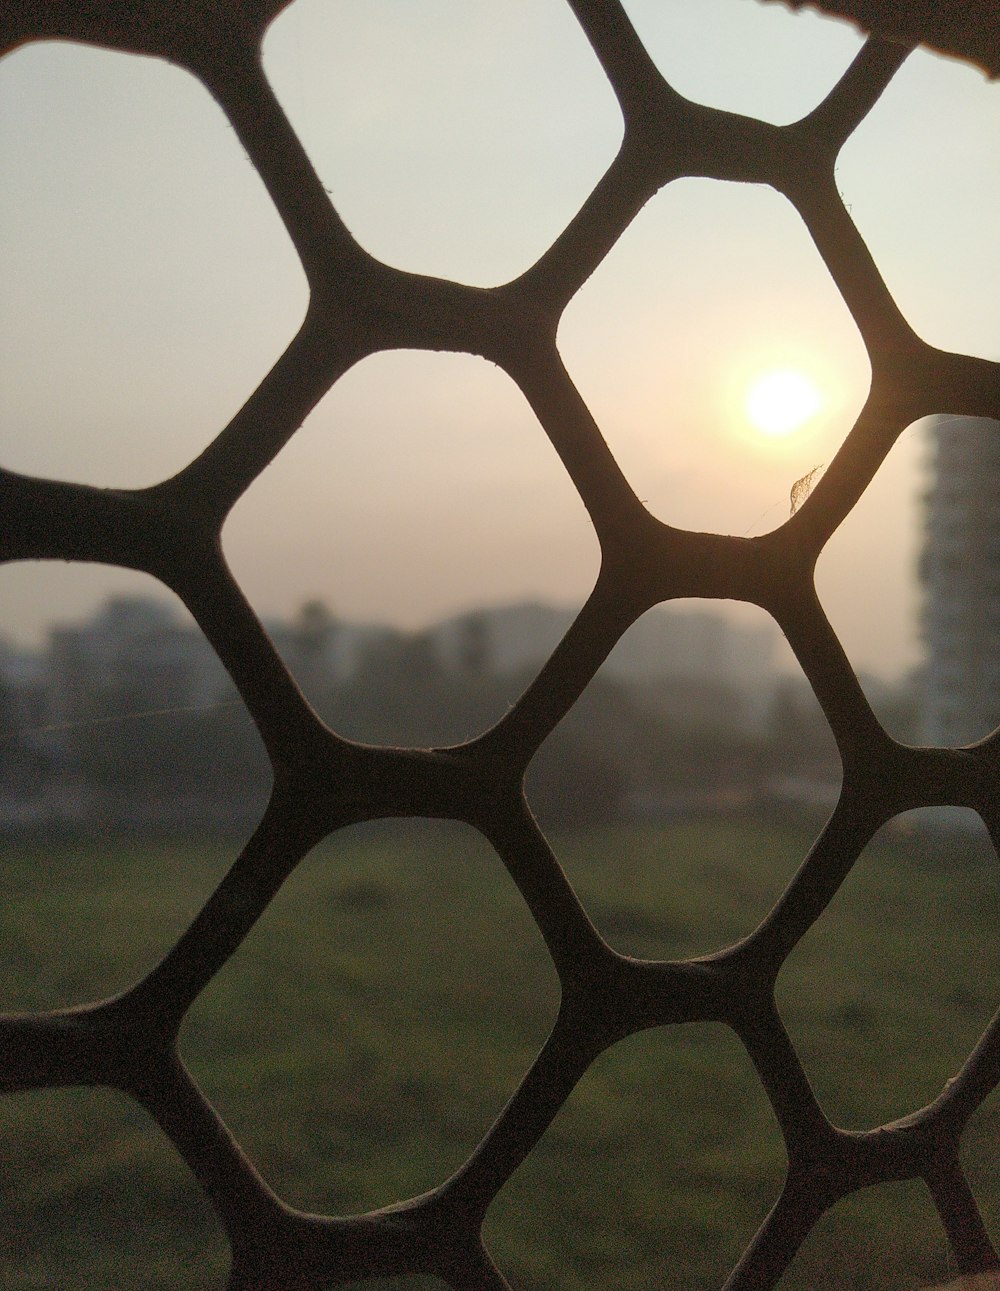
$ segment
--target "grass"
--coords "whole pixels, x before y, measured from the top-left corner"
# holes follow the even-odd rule
[[[512,1092],[546,1036],[557,1007],[556,981],[539,935],[496,857],[470,829],[416,822],[396,828],[351,830],[316,849],[294,874],[237,954],[197,1001],[181,1034],[185,1060],[272,1186],[293,1204],[333,1214],[366,1209],[432,1187],[461,1163]],[[512,1283],[523,1291],[718,1287],[775,1198],[783,1176],[783,1154],[775,1121],[744,1050],[724,1027],[701,1025],[646,1033],[619,1044],[590,1068],[538,1146],[490,1208],[487,1239]],[[875,839],[824,917],[793,952],[779,980],[779,1005],[822,1103],[840,1125],[869,1126],[928,1101],[960,1063],[990,1016],[998,995],[996,870],[973,845],[960,857],[939,854],[916,834]],[[0,1185],[0,1281],[12,1291],[38,1287],[196,1291],[225,1286],[225,1238],[185,1167],[143,1112],[110,1090],[61,1090],[0,1099],[5,1168]],[[218,845],[111,843],[6,848],[0,926],[4,1009],[39,1009],[94,998],[124,986],[156,961],[204,900],[232,858]],[[715,949],[754,927],[797,867],[812,838],[802,825],[718,821],[654,828],[607,829],[556,838],[556,850],[599,927],[618,949],[645,956],[684,956]],[[782,1291],[835,1287],[904,1291],[953,1276],[939,1226],[921,1188],[907,1185],[861,1193],[824,1219],[781,1284]],[[1000,1219],[994,1162],[997,1110],[992,1099],[969,1134],[968,1164],[989,1218]],[[432,1280],[393,1283],[393,1291],[430,1291]]]

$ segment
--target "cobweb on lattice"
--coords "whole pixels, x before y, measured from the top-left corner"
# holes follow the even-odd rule
[[[480,1236],[487,1208],[530,1152],[594,1059],[615,1042],[644,1029],[705,1020],[727,1024],[746,1048],[780,1125],[789,1163],[782,1193],[726,1283],[730,1290],[773,1287],[818,1219],[839,1200],[865,1186],[922,1179],[931,1194],[959,1270],[970,1274],[999,1264],[958,1157],[962,1130],[1000,1078],[1000,1021],[994,1018],[959,1073],[932,1103],[878,1130],[850,1133],[831,1124],[818,1104],[774,1002],[775,978],[792,949],[822,914],[871,837],[889,819],[912,808],[952,804],[975,810],[1000,845],[1000,733],[964,750],[900,746],[877,722],[813,590],[814,563],[906,426],[932,413],[1000,418],[999,365],[933,348],[917,337],[896,306],[836,190],[836,155],[905,59],[904,48],[872,38],[818,108],[783,128],[689,103],[665,83],[615,0],[572,0],[572,6],[619,100],[626,126],[621,150],[574,220],[521,278],[489,290],[411,275],[379,263],[351,238],[260,70],[259,42],[284,0],[152,0],[24,1],[2,17],[6,47],[31,38],[64,37],[167,58],[196,74],[218,100],[267,187],[307,272],[311,304],[300,332],[231,424],[180,474],[150,489],[110,491],[0,472],[0,558],[97,561],[149,572],[183,599],[228,670],[259,730],[274,769],[274,791],[254,835],[188,929],[147,977],[120,995],[75,1009],[0,1018],[3,1090],[102,1085],[125,1091],[154,1117],[218,1211],[232,1247],[231,1291],[322,1287],[382,1276],[432,1273],[458,1291],[508,1286]],[[602,548],[602,568],[592,594],[557,649],[513,708],[489,732],[455,748],[424,750],[360,746],[325,727],[303,698],[222,559],[219,532],[230,510],[338,378],[367,355],[398,347],[475,353],[499,365],[521,388],[586,507]],[[177,1034],[187,1010],[249,933],[281,884],[319,840],[357,821],[414,815],[466,822],[485,836],[513,878],[543,936],[562,985],[556,1025],[522,1083],[463,1166],[431,1192],[362,1216],[326,1217],[297,1212],[266,1186],[177,1056]],[[773,909],[745,939],[712,956],[680,962],[643,961],[616,953],[599,936],[532,816],[521,790],[527,765],[627,628],[652,606],[680,597],[739,599],[761,607],[779,623],[821,705],[843,759],[843,791],[829,821]],[[872,367],[871,392],[855,425],[819,479],[801,482],[784,525],[759,538],[684,532],[652,518],[632,491],[556,354],[556,326],[568,302],[656,190],[682,175],[768,184],[797,209],[863,338]]]

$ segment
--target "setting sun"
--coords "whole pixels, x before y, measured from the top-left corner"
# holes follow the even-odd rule
[[[774,369],[760,376],[750,386],[745,399],[746,413],[753,426],[763,434],[777,437],[789,434],[799,429],[819,411],[822,405],[822,398],[814,382],[799,369]]]

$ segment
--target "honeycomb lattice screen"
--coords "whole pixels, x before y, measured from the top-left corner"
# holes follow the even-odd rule
[[[1000,1079],[1000,1018],[993,1021],[958,1074],[931,1104],[870,1133],[835,1128],[818,1105],[774,1002],[775,979],[790,951],[822,914],[872,835],[894,815],[923,805],[956,804],[977,811],[1000,847],[1000,732],[970,749],[911,748],[893,741],[875,718],[813,590],[813,565],[903,430],[919,417],[942,412],[1000,418],[999,365],[930,347],[915,335],[890,296],[837,191],[836,155],[907,57],[905,48],[873,37],[816,110],[784,128],[691,104],[663,82],[616,0],[570,0],[618,98],[627,124],[621,151],[569,226],[523,277],[490,290],[395,271],[369,256],[347,233],[261,72],[259,42],[284,0],[113,0],[9,5],[0,27],[8,45],[52,35],[165,57],[193,71],[218,100],[267,187],[309,277],[310,308],[299,334],[235,419],[177,476],[146,490],[104,490],[0,472],[0,558],[103,562],[151,573],[183,599],[228,669],[259,729],[274,769],[273,795],[249,843],[187,930],[148,976],[121,995],[70,1010],[0,1018],[0,1076],[4,1091],[101,1085],[126,1092],[154,1116],[221,1216],[232,1248],[231,1289],[327,1287],[371,1277],[433,1274],[458,1291],[508,1286],[480,1236],[486,1209],[532,1150],[593,1060],[615,1042],[644,1029],[704,1020],[728,1024],[748,1053],[780,1124],[789,1161],[782,1194],[725,1284],[731,1290],[774,1286],[823,1212],[856,1189],[905,1179],[925,1182],[962,1273],[999,1266],[959,1159],[963,1127]],[[589,512],[604,558],[594,591],[556,651],[512,709],[487,733],[461,746],[434,750],[370,747],[339,738],[309,709],[221,557],[220,531],[227,514],[337,379],[366,355],[399,347],[472,353],[496,363],[519,385]],[[175,1043],[184,1014],[249,932],[285,879],[321,838],[357,822],[401,815],[464,821],[483,834],[511,874],[543,936],[562,985],[558,1020],[524,1080],[464,1165],[432,1192],[359,1217],[324,1217],[295,1211],[265,1185],[180,1061]],[[824,830],[771,912],[747,938],[715,955],[683,962],[651,962],[619,955],[600,938],[532,817],[521,790],[526,766],[628,627],[653,605],[679,597],[731,598],[759,605],[780,624],[825,713],[843,759],[843,793]],[[677,530],[653,518],[632,492],[556,354],[556,326],[566,305],[654,192],[681,175],[770,185],[796,207],[863,337],[873,367],[870,397],[836,457],[805,502],[776,531],[751,539]]]

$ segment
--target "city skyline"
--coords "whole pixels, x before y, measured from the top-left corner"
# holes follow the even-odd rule
[[[134,488],[181,469],[234,413],[292,337],[306,306],[304,280],[288,241],[223,116],[192,78],[159,62],[55,43],[24,48],[0,63],[5,185],[0,224],[12,278],[0,315],[3,359],[0,465],[31,473]],[[770,190],[685,179],[654,197],[568,308],[558,335],[564,362],[637,492],[657,516],[684,527],[759,534],[781,522],[795,481],[828,464],[862,403],[869,375],[859,337],[796,215]],[[371,252],[401,267],[491,286],[525,269],[564,227],[613,157],[622,130],[612,94],[564,4],[511,4],[501,16],[478,5],[434,4],[417,19],[400,3],[348,10],[299,0],[275,24],[265,43],[265,68],[345,221]],[[470,356],[398,353],[368,358],[342,379],[234,511],[223,535],[227,555],[250,600],[265,619],[318,595],[346,618],[415,627],[467,608],[531,598],[582,605],[597,572],[598,548],[584,510],[520,394],[501,372]],[[918,51],[846,148],[838,171],[845,199],[907,319],[929,342],[995,358],[1000,309],[992,291],[1000,179],[982,164],[1000,138],[995,88],[976,70]],[[796,119],[824,96],[862,43],[848,24],[734,0],[700,6],[631,4],[626,8],[667,77],[690,98],[780,121]],[[856,668],[896,677],[917,662],[920,428],[910,428],[819,563],[819,594]],[[120,572],[53,565],[0,567],[0,633],[32,641],[47,620],[81,616],[112,591],[153,589],[152,581]],[[777,440],[750,433],[741,401],[753,376],[777,363],[807,370],[825,404],[801,431]]]
[[[130,829],[246,826],[263,810],[270,782],[266,755],[248,715],[216,655],[198,630],[151,597],[109,599],[85,622],[57,625],[37,654],[0,651],[0,828],[78,827],[99,819]],[[800,800],[780,774],[805,756],[813,771],[809,797],[826,802],[834,772],[832,741],[804,682],[797,687],[773,668],[773,634],[736,629],[717,611],[686,614],[652,609],[606,660],[562,737],[549,748],[530,782],[545,804],[573,819],[590,819],[596,793],[610,819],[650,819],[736,794],[749,801]],[[315,605],[304,608],[294,622],[268,624],[276,645],[308,700],[339,734],[369,743],[446,745],[466,740],[500,719],[568,626],[573,614],[533,604],[443,622],[426,632],[408,634],[339,623]],[[781,731],[782,754],[773,749],[775,730]],[[711,772],[698,759],[708,753]]]
[[[320,633],[331,650],[329,665],[347,675],[355,670],[359,652],[383,637],[433,640],[443,666],[458,667],[463,631],[471,621],[483,625],[487,665],[505,673],[541,667],[573,620],[574,606],[533,601],[474,607],[409,630],[383,622],[352,621],[336,616],[324,602],[314,599],[303,603],[290,618],[265,617],[265,626],[284,654],[291,641]],[[743,684],[775,671],[775,647],[781,636],[777,626],[764,619],[755,627],[735,624],[714,601],[664,603],[648,611],[610,654],[608,671],[613,675],[640,679],[671,675],[741,678]],[[172,603],[157,595],[124,594],[110,596],[81,618],[52,620],[39,642],[22,647],[0,634],[0,677],[6,663],[16,667],[40,665],[68,638],[116,639],[119,643],[153,641],[159,637],[197,639],[199,651],[213,654],[196,624],[178,600]],[[662,646],[666,636],[672,648]]]

